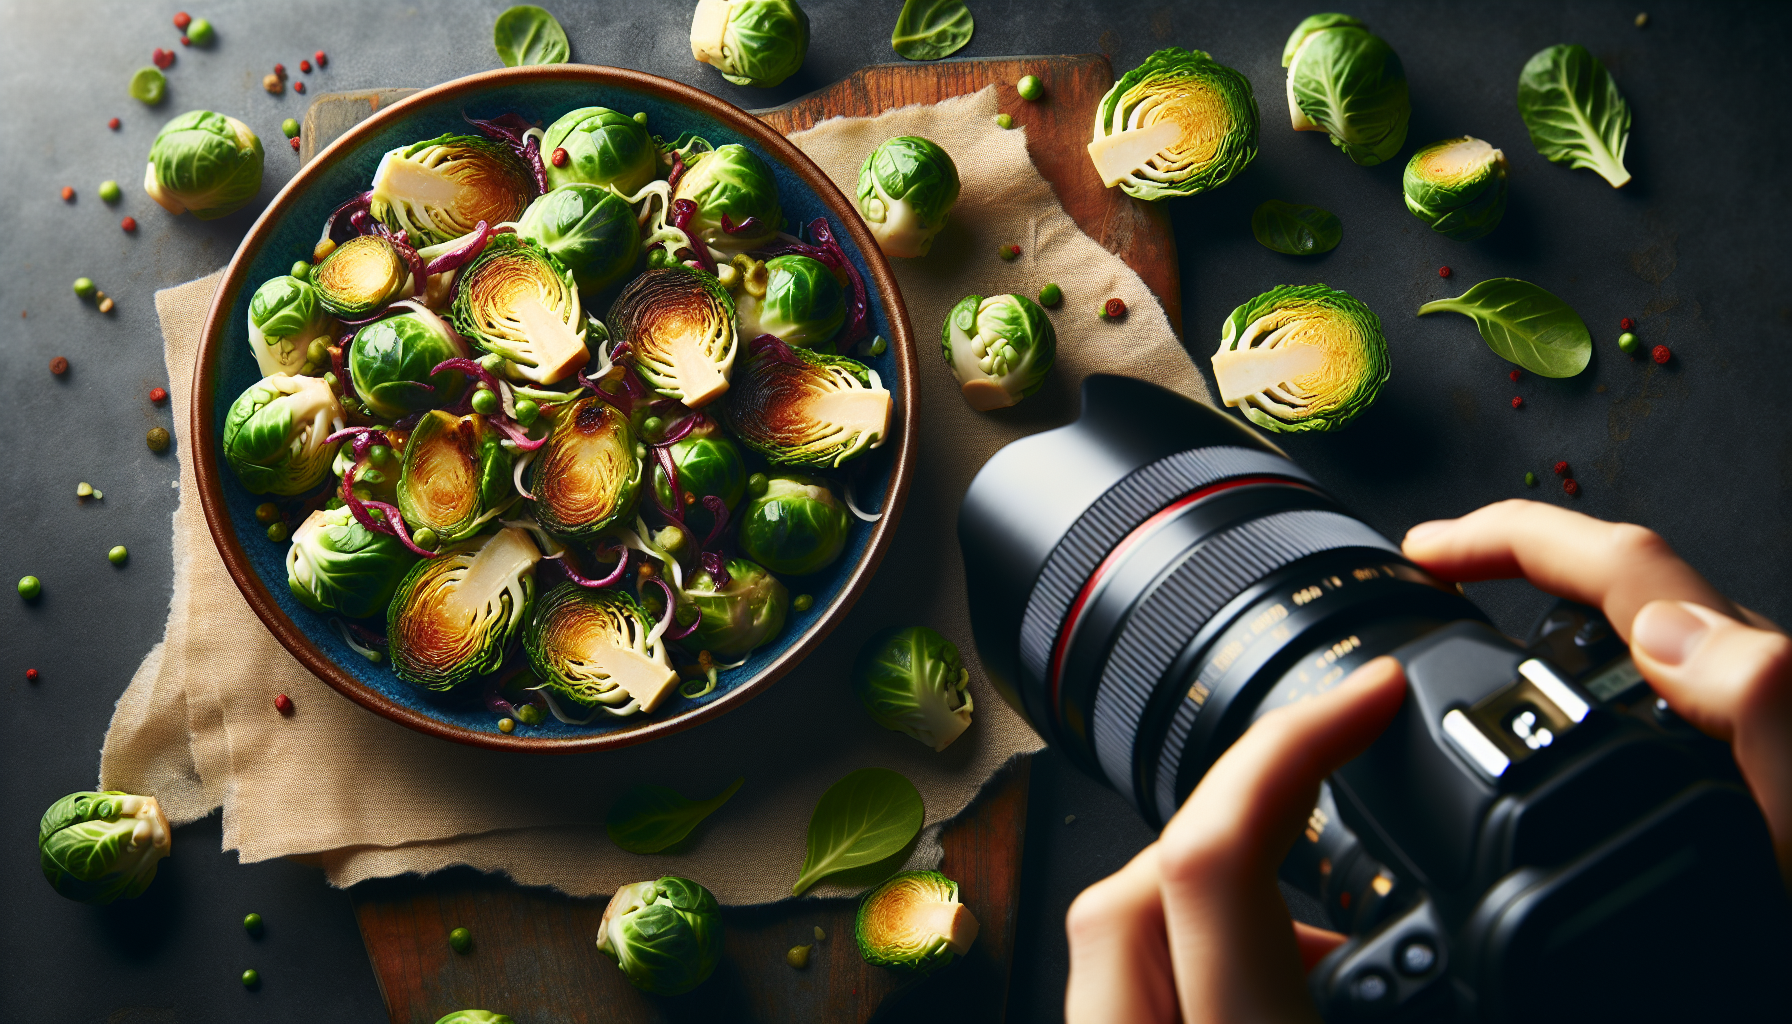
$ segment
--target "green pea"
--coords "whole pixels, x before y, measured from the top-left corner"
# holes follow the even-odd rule
[[[26,600],[33,600],[40,596],[42,589],[41,581],[35,576],[28,575],[21,578],[17,587],[19,595]]]
[[[1037,76],[1029,74],[1020,79],[1017,85],[1017,90],[1021,98],[1028,101],[1036,101],[1044,96],[1045,90],[1042,82]]]
[[[792,602],[792,608],[799,612],[804,612],[808,610],[813,606],[814,600],[811,594],[800,594]]]
[[[1011,262],[1019,256],[1020,252],[1018,248],[1012,245],[1004,244],[998,248],[998,255],[1005,261]]]
[[[264,524],[269,524],[281,519],[281,514],[278,506],[271,502],[264,502],[256,507],[255,516],[258,522]]]
[[[1013,121],[1011,115],[1002,113],[995,116],[994,120],[998,127],[1004,129],[1011,129],[1013,125]]]
[[[257,913],[249,913],[243,920],[243,926],[248,933],[253,936],[257,936],[261,933],[263,925],[261,916]]]
[[[1538,484],[1538,479],[1534,472],[1527,472],[1524,476],[1523,481],[1525,486],[1529,488],[1535,488]]]
[[[312,266],[308,261],[300,260],[294,263],[290,271],[290,276],[301,281],[309,281],[312,271]]]
[[[664,427],[664,420],[657,416],[648,416],[642,421],[641,431],[642,435],[651,437],[660,435]]]
[[[241,976],[242,984],[247,988],[254,988],[258,986],[260,982],[260,977],[258,971],[254,969],[246,969]]]
[[[285,522],[275,522],[267,527],[266,536],[269,541],[278,544],[287,542],[290,537],[290,529]]]
[[[298,122],[292,118],[286,118],[281,125],[281,130],[284,136],[289,139],[296,138],[300,135],[300,127]]]
[[[525,398],[515,401],[515,419],[518,424],[524,427],[529,427],[538,419],[540,412],[540,407],[535,401]]]
[[[794,968],[802,969],[807,967],[813,947],[812,945],[801,945],[793,947],[787,952],[786,957],[787,964]]]
[[[375,444],[369,447],[367,455],[371,464],[377,466],[385,466],[394,459],[394,451],[389,445]]]
[[[768,477],[763,473],[753,473],[748,477],[747,490],[754,497],[762,496],[767,492],[769,485]]]
[[[340,385],[338,379],[333,372],[326,371],[322,378],[326,384],[333,391],[340,392]]]
[[[647,264],[650,269],[661,269],[672,265],[677,261],[662,245],[654,248],[648,257]]]
[[[96,284],[88,277],[79,277],[73,283],[73,291],[79,298],[86,299],[93,297],[97,291]]]
[[[101,183],[98,188],[99,197],[106,203],[116,203],[122,198],[122,190],[115,180],[108,180]]]
[[[474,391],[471,401],[473,411],[482,415],[490,415],[498,409],[500,402],[498,395],[494,392],[487,388],[482,387]]]
[[[488,372],[496,374],[502,370],[506,361],[504,357],[496,353],[489,353],[480,357],[475,361]]]
[[[868,350],[871,356],[882,356],[888,349],[888,342],[880,335],[873,337]]]
[[[451,947],[455,952],[463,954],[469,951],[472,945],[472,937],[470,931],[464,927],[455,927],[449,934],[448,940]]]
[[[643,111],[633,115],[633,118],[637,123],[644,126],[648,121],[647,113]]]
[[[133,76],[129,85],[129,95],[150,107],[159,104],[165,96],[166,86],[166,78],[159,69],[150,66],[139,69]]]
[[[505,734],[510,734],[514,732],[516,724],[514,720],[508,717],[500,718],[498,725],[499,731]]]
[[[311,341],[307,346],[306,355],[307,361],[319,366],[330,365],[330,356],[328,344],[324,339],[318,338]]]
[[[127,561],[129,556],[128,549],[122,545],[118,545],[111,548],[107,555],[109,561],[115,565],[122,565]]]
[[[417,530],[412,536],[412,541],[416,546],[425,550],[434,550],[439,542],[438,534],[432,528],[425,526]]]
[[[542,714],[539,708],[532,704],[525,704],[517,709],[517,716],[523,723],[531,726],[540,724],[542,720]]]
[[[1640,346],[1639,340],[1634,333],[1626,332],[1620,335],[1618,339],[1618,345],[1621,350],[1626,353],[1634,353]]]
[[[1038,297],[1039,304],[1048,307],[1056,307],[1062,300],[1062,289],[1056,283],[1048,283],[1041,288]]]
[[[167,450],[172,436],[165,428],[156,427],[149,430],[146,435],[146,443],[149,449],[156,452],[161,452]]]
[[[186,33],[187,37],[193,45],[203,47],[210,46],[215,39],[215,30],[209,21],[203,17],[191,22]]]

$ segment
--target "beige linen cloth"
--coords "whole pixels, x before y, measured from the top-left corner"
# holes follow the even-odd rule
[[[909,864],[937,864],[939,826],[965,809],[988,778],[1013,757],[1043,744],[993,690],[975,660],[955,532],[957,505],[973,474],[1002,444],[1073,417],[1080,378],[1097,370],[1142,376],[1206,401],[1204,386],[1143,282],[1120,261],[1078,230],[1029,161],[1022,130],[999,129],[993,88],[936,105],[905,108],[874,118],[832,120],[792,137],[849,196],[866,152],[892,135],[921,134],[945,146],[963,173],[963,193],[929,258],[893,261],[915,334],[923,397],[917,472],[900,527],[871,586],[825,644],[769,691],[721,718],[659,741],[615,751],[563,757],[494,752],[434,739],[389,722],[341,697],[290,657],[247,607],[216,553],[194,490],[190,445],[179,445],[181,502],[174,516],[174,591],[164,640],[149,653],[118,704],[101,756],[101,786],[155,795],[176,824],[223,809],[223,843],[246,863],[286,855],[319,855],[333,885],[463,864],[580,896],[609,894],[622,884],[671,872],[699,879],[725,904],[754,904],[786,898],[803,862],[808,818],[822,791],[852,770],[876,764],[913,779],[925,801],[927,826]],[[937,347],[943,317],[963,294],[1036,293],[1049,280],[1062,285],[1067,301],[1053,313],[1059,340],[1057,363],[1044,390],[1013,409],[982,415],[968,408]],[[972,669],[975,724],[942,754],[872,722],[850,692],[850,661],[869,634],[887,624],[931,625],[956,643]],[[740,775],[747,784],[673,854],[636,856],[609,843],[601,819],[621,790],[644,781],[705,799]],[[220,273],[157,294],[176,424],[187,424],[196,343]],[[1115,294],[1132,310],[1123,322],[1101,322],[1097,303]],[[1023,255],[1011,264],[996,257],[1001,243],[1020,244]],[[283,718],[272,706],[277,693],[289,694],[297,711]],[[816,895],[846,894],[823,883]]]

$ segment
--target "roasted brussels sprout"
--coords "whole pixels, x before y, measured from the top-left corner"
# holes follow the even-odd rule
[[[825,350],[847,320],[847,295],[840,281],[826,265],[809,256],[790,254],[774,257],[765,262],[766,286],[762,297],[745,290],[736,298],[738,336],[749,339],[770,333],[791,346]]]
[[[512,456],[501,443],[504,436],[477,413],[457,416],[439,409],[426,412],[413,428],[404,449],[396,501],[405,522],[414,529],[429,527],[442,542],[454,542],[475,532],[494,515],[512,490],[511,477]]]
[[[668,478],[657,462],[651,467],[656,495],[663,506],[682,510],[686,522],[701,542],[714,527],[715,517],[703,502],[706,497],[716,496],[732,511],[746,493],[747,467],[738,445],[712,423],[707,421],[670,446],[670,454],[677,472],[679,495],[673,495]]]
[[[315,288],[308,282],[288,276],[280,276],[263,283],[252,296],[247,315],[250,346],[263,376],[280,373],[297,374],[310,365],[307,352],[310,341],[321,338],[327,341],[332,338],[335,322],[319,301]]]
[[[749,557],[777,574],[804,575],[817,572],[833,563],[844,549],[850,530],[851,520],[847,510],[826,481],[814,476],[786,473],[771,476],[765,494],[751,499],[743,511],[739,534],[741,550]]]
[[[543,247],[571,271],[579,289],[598,292],[631,272],[640,254],[640,231],[629,203],[615,193],[598,185],[575,183],[559,187],[534,200],[517,225],[517,234]]]
[[[762,566],[736,557],[726,562],[729,585],[718,588],[712,574],[702,570],[687,576],[679,610],[681,619],[687,623],[694,620],[684,612],[692,606],[702,618],[694,633],[684,644],[709,651],[717,658],[733,659],[742,657],[780,633],[787,615],[789,600],[786,587]]]
[[[252,385],[237,398],[226,415],[222,439],[225,458],[244,487],[253,494],[297,495],[313,489],[328,476],[337,445],[325,440],[344,423],[344,411],[328,384],[319,378],[275,374]]]
[[[874,719],[886,729],[902,732],[940,752],[970,726],[974,702],[968,689],[969,676],[955,645],[930,627],[917,626],[883,629],[861,648],[853,669],[854,690]]]
[[[924,257],[929,251],[936,235],[942,230],[960,192],[960,178],[952,157],[940,146],[923,137],[906,136],[889,139],[869,153],[858,175],[857,204],[881,250],[890,257]]]
[[[431,691],[448,692],[472,678],[498,670],[507,647],[531,612],[534,595],[533,569],[542,556],[524,529],[510,527],[444,549],[432,558],[421,559],[402,580],[388,608],[387,627],[393,670],[405,681]]]
[[[873,965],[929,971],[968,951],[978,934],[980,926],[967,907],[958,901],[958,884],[935,871],[902,872],[864,895],[855,922],[855,937],[864,961]]]
[[[635,436],[628,419],[604,400],[591,395],[564,408],[533,464],[530,486],[532,512],[537,521],[550,532],[564,537],[590,539],[616,523],[626,522],[634,511],[643,473]]]
[[[81,902],[103,906],[120,897],[132,898],[142,894],[154,879],[159,860],[171,853],[171,829],[155,798],[114,791],[73,793],[54,802],[41,818],[39,837],[40,863],[45,878],[60,895]]]
[[[613,189],[631,196],[656,177],[658,153],[646,127],[634,118],[615,110],[599,106],[574,109],[562,116],[547,129],[541,145],[544,155],[563,149],[567,157],[563,164],[544,161],[548,182],[555,189],[575,182]]]
[[[576,715],[604,710],[618,716],[656,710],[677,687],[679,681],[663,642],[648,643],[654,625],[640,605],[626,593],[609,589],[591,589],[567,581],[543,594],[524,633],[524,645],[533,671],[556,714],[577,722]]]
[[[191,211],[197,219],[208,220],[227,216],[248,204],[258,194],[262,179],[264,152],[258,137],[240,120],[208,111],[191,111],[168,121],[159,132],[150,149],[143,190],[164,209],[175,215]]]
[[[313,511],[293,534],[286,562],[289,589],[297,601],[314,611],[354,618],[370,617],[383,612],[401,580],[418,558],[393,535],[368,530],[345,508]]]
[[[1039,390],[1056,358],[1056,332],[1046,312],[1033,300],[1018,293],[986,297],[971,295],[964,298],[949,313],[941,336],[945,361],[961,384],[964,397],[974,410],[985,411],[1011,406]]]
[[[1507,163],[1502,152],[1481,139],[1466,136],[1429,145],[1415,152],[1403,174],[1403,191],[1407,209],[1438,232],[1454,239],[1466,241],[1483,237],[1496,227],[1504,214],[1507,197]]]
[[[677,184],[673,200],[688,199],[696,205],[696,213],[685,227],[694,237],[723,252],[745,252],[773,242],[784,219],[772,170],[758,155],[738,144],[729,144],[695,155]]]
[[[738,344],[735,303],[713,275],[680,265],[646,271],[626,286],[610,309],[608,325],[620,345],[627,345],[634,367],[649,387],[694,409],[709,404],[729,389]]]
[[[675,876],[664,876],[657,880],[622,886],[610,901],[602,918],[596,944],[599,951],[615,960],[636,988],[661,995],[678,995],[693,989],[711,974],[722,956],[722,923],[719,908],[710,892],[697,882]]]
[[[1212,366],[1223,403],[1237,408],[1256,425],[1277,432],[1326,431],[1342,426],[1372,404],[1389,375],[1388,349],[1377,315],[1345,292],[1318,285],[1277,287],[1236,308],[1226,322]]]
[[[873,384],[870,369],[851,359],[773,344],[760,346],[736,374],[733,390],[719,407],[719,418],[744,443],[777,464],[836,467],[872,448],[880,446],[888,435],[892,404],[890,392]]]
[[[505,371],[533,383],[552,384],[572,376],[590,360],[586,342],[587,324],[572,273],[543,247],[511,234],[495,235],[484,250],[462,271],[451,313],[456,328],[482,348],[505,358]]]
[[[335,248],[313,271],[311,276],[321,305],[331,314],[346,320],[361,320],[373,315],[386,304],[409,293],[412,286],[409,267],[405,259],[391,242],[375,234],[354,237]]]
[[[694,59],[717,68],[725,79],[738,86],[774,87],[801,68],[809,42],[808,16],[794,0],[699,0],[694,14],[690,40]]]
[[[412,245],[421,246],[446,242],[473,232],[481,220],[492,226],[517,220],[538,192],[532,173],[508,146],[476,136],[447,134],[386,152],[374,174],[369,213],[393,231],[405,230]]]
[[[441,319],[432,313],[409,311],[361,327],[349,349],[349,371],[357,396],[374,415],[391,420],[428,407],[451,404],[460,398],[467,384],[467,377],[457,370],[430,371],[446,360],[463,358],[468,354]]]
[[[1171,48],[1156,52],[1113,85],[1098,105],[1093,138],[1087,149],[1105,187],[1119,186],[1130,195],[1146,200],[1199,194],[1224,184],[1252,162],[1257,152],[1258,110],[1249,81],[1236,70],[1216,62],[1206,52]]]
[[[1286,75],[1288,106],[1294,131],[1328,131],[1332,142],[1359,165],[1371,166],[1393,158],[1404,143],[1410,115],[1408,84],[1401,60],[1387,43],[1365,29],[1363,21],[1347,15],[1333,13],[1310,16],[1299,24],[1287,41],[1282,59]]]

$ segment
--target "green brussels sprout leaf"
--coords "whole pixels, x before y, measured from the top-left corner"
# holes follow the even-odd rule
[[[1371,166],[1392,158],[1404,143],[1410,116],[1408,84],[1401,60],[1386,42],[1369,32],[1360,20],[1343,15],[1327,14],[1310,17],[1298,26],[1285,47],[1283,63],[1287,69],[1286,88],[1292,127],[1297,131],[1324,131],[1358,165]]]
[[[563,115],[546,130],[540,147],[546,155],[564,149],[567,161],[557,167],[549,159],[543,163],[550,186],[554,188],[576,183],[612,188],[626,195],[632,195],[656,177],[658,155],[655,145],[645,126],[634,118],[610,108],[593,106],[573,110]]]
[[[751,339],[769,333],[790,346],[824,350],[846,321],[848,312],[846,290],[830,268],[814,258],[798,254],[775,256],[765,262],[766,281],[763,296],[757,296],[745,289],[736,299],[737,336]]]
[[[298,495],[317,487],[328,475],[338,445],[325,440],[344,424],[344,412],[331,388],[320,378],[276,374],[253,384],[238,397],[227,413],[222,440],[225,458],[246,490],[256,494]]]
[[[143,190],[172,215],[190,211],[200,220],[221,218],[241,209],[257,196],[262,182],[264,152],[258,137],[240,120],[208,111],[192,111],[168,121],[160,131],[150,149]]]
[[[1577,313],[1557,296],[1529,282],[1510,278],[1494,278],[1478,283],[1461,296],[1429,302],[1419,307],[1418,316],[1436,312],[1455,312],[1473,318],[1483,339],[1496,355],[1539,375],[1554,378],[1572,377],[1584,370],[1591,358],[1592,345],[1589,331]]]
[[[690,991],[709,977],[720,960],[723,946],[721,915],[711,892],[696,882],[676,876],[664,876],[657,880],[622,886],[612,897],[601,920],[597,941],[598,950],[616,961],[632,985],[641,990],[662,995],[677,995]]]
[[[1388,377],[1388,353],[1379,318],[1363,304],[1341,291],[1318,285],[1277,287],[1236,308],[1227,321],[1211,364],[1222,401],[1265,429],[1281,432],[1327,431],[1343,426],[1372,404]]]
[[[365,529],[346,507],[315,511],[293,532],[286,562],[289,590],[300,603],[318,612],[362,619],[382,613],[402,580],[418,558],[394,536]]]
[[[936,871],[901,872],[864,895],[855,920],[855,938],[863,959],[871,965],[929,971],[950,962],[954,956],[966,953],[979,934],[979,922],[958,899],[958,884]]]
[[[611,308],[608,322],[619,343],[627,345],[634,367],[649,386],[664,397],[675,398],[694,409],[713,402],[729,389],[738,344],[735,303],[714,276],[682,265],[649,270],[627,284]]]
[[[1526,64],[1519,79],[1518,106],[1536,150],[1550,161],[1595,170],[1615,188],[1624,186],[1632,177],[1623,164],[1632,117],[1629,108],[1607,68],[1582,45],[1557,45],[1536,53]]]
[[[883,252],[888,256],[908,258],[926,255],[960,193],[961,182],[955,163],[943,147],[917,135],[889,139],[870,152],[861,168],[857,188],[857,205]]]
[[[570,52],[567,37],[562,27],[552,14],[539,6],[519,4],[501,13],[494,24],[493,39],[495,49],[506,67],[554,64],[567,62]]]
[[[1097,107],[1093,140],[1086,148],[1105,187],[1119,186],[1129,195],[1146,200],[1199,194],[1224,184],[1251,163],[1257,153],[1258,109],[1249,81],[1240,72],[1214,61],[1208,53],[1173,47],[1156,52],[1110,87]]]
[[[451,313],[457,331],[473,340],[482,349],[505,358],[505,372],[536,384],[553,384],[574,375],[591,359],[586,344],[588,325],[572,273],[544,247],[509,233],[496,235],[462,272]]]
[[[283,275],[264,282],[252,296],[247,316],[250,347],[264,376],[280,373],[298,374],[308,365],[308,346],[315,339],[332,340],[336,323],[319,300],[318,293],[311,283]]]
[[[567,581],[544,594],[524,634],[524,648],[551,710],[559,720],[575,724],[587,723],[602,710],[618,717],[656,710],[677,687],[678,677],[655,627],[639,604],[626,593],[608,589],[593,590]],[[590,712],[584,719],[571,716],[575,712]]]
[[[357,333],[349,351],[349,373],[358,396],[373,414],[392,420],[437,405],[451,404],[460,398],[468,382],[465,375],[456,370],[430,371],[446,360],[466,357],[467,352],[441,319],[427,310],[412,310],[365,325]]]
[[[810,28],[807,15],[794,0],[699,0],[693,17],[690,39],[693,58],[718,69],[726,80],[738,86],[775,87],[800,68],[807,52]]]
[[[1251,229],[1257,241],[1270,250],[1291,255],[1314,255],[1334,249],[1341,240],[1341,223],[1336,216],[1319,207],[1294,204],[1272,199],[1260,204],[1251,217]]]
[[[800,895],[823,877],[842,871],[874,864],[903,850],[918,834],[925,818],[921,796],[907,777],[887,768],[869,767],[852,772],[828,789],[817,803],[809,825],[807,853],[800,875],[792,888],[793,895]]]
[[[530,487],[532,513],[545,529],[561,537],[590,540],[615,524],[626,522],[634,512],[644,469],[636,451],[636,438],[626,417],[597,396],[587,396],[563,408],[533,465]]]
[[[694,802],[669,787],[641,784],[630,788],[613,805],[606,816],[606,829],[613,842],[624,851],[639,854],[657,853],[680,842],[702,821],[728,801],[745,784],[744,776],[735,780],[713,799]]]
[[[536,183],[531,171],[507,145],[477,136],[447,134],[386,152],[374,174],[369,212],[393,231],[406,231],[411,244],[418,247],[448,242],[472,233],[481,220],[492,226],[517,220],[536,195]]]
[[[937,60],[950,55],[969,43],[974,31],[974,19],[963,0],[905,0],[892,34],[891,45],[898,54],[909,60]]]
[[[835,561],[846,547],[852,521],[849,512],[826,481],[818,477],[787,473],[771,476],[765,493],[749,501],[741,517],[739,540],[743,552],[773,572],[785,575],[806,575],[820,571]]]
[[[155,798],[114,791],[73,793],[54,802],[41,818],[39,835],[40,865],[45,878],[60,895],[81,902],[103,906],[120,897],[135,898],[153,881],[159,860],[171,853],[171,829]]]
[[[940,752],[969,727],[973,708],[968,671],[963,665],[955,645],[930,627],[893,627],[879,632],[863,645],[853,668],[854,691],[875,720],[886,729],[902,732]]]
[[[400,583],[388,608],[387,622],[393,669],[399,678],[428,690],[445,692],[499,668],[508,645],[529,616],[534,600],[533,570],[542,555],[524,530],[509,526],[495,534],[479,536],[420,560]]]
[[[967,403],[980,412],[1012,406],[1040,389],[1056,358],[1056,333],[1048,315],[1035,301],[1021,294],[966,296],[949,313],[942,331],[943,356],[957,379]]]
[[[442,542],[452,542],[470,536],[503,510],[511,493],[512,454],[501,443],[505,436],[478,413],[457,416],[437,408],[424,414],[414,427],[404,448],[396,502],[405,521],[413,529],[430,528]]]

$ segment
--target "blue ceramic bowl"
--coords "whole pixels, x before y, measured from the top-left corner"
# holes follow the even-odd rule
[[[866,584],[892,537],[913,468],[917,393],[914,345],[892,273],[851,203],[802,153],[769,127],[737,107],[685,85],[633,71],[589,66],[559,65],[508,69],[475,75],[420,92],[382,110],[343,135],[301,170],[259,218],[234,256],[211,309],[197,360],[191,430],[201,502],[224,562],[256,614],[299,661],[351,700],[404,725],[462,743],[541,752],[572,752],[638,743],[713,718],[769,685],[801,660],[845,613]],[[461,114],[484,119],[511,111],[544,126],[571,109],[593,105],[647,114],[650,131],[668,139],[688,130],[716,144],[741,143],[765,159],[776,173],[782,206],[792,226],[826,216],[867,283],[874,330],[892,342],[884,354],[870,361],[896,399],[891,439],[862,461],[855,493],[862,508],[884,510],[878,523],[857,525],[844,555],[824,573],[790,582],[792,592],[815,597],[808,612],[793,611],[781,636],[757,651],[743,667],[723,673],[717,690],[693,701],[675,696],[654,713],[568,725],[552,720],[505,735],[476,697],[443,699],[400,681],[386,663],[372,664],[342,641],[329,618],[304,608],[290,595],[285,570],[286,544],[270,543],[253,510],[264,498],[247,492],[222,462],[221,433],[230,404],[261,377],[247,339],[246,308],[255,288],[308,256],[331,209],[367,187],[382,155],[393,148],[446,133],[470,131]],[[559,582],[552,562],[538,570],[538,593]]]

